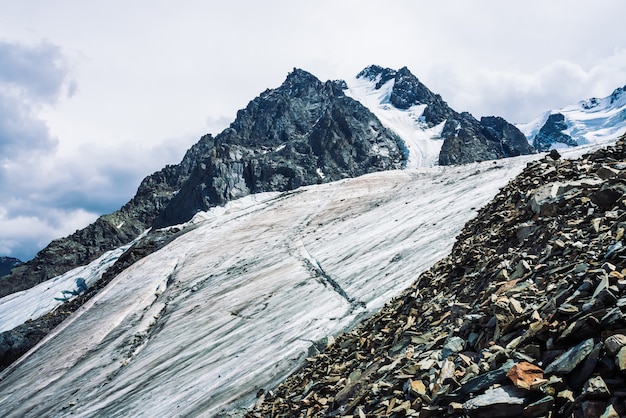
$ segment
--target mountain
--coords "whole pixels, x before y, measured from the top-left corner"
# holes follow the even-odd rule
[[[556,148],[614,141],[626,131],[626,95],[624,86],[614,90],[610,96],[602,98],[591,98],[563,108],[548,111],[526,124],[517,125],[539,152]]]
[[[557,151],[537,163],[538,154],[451,166],[425,164],[414,169],[416,149],[432,163],[432,142],[451,143],[451,151],[463,140],[459,158],[483,155],[486,143],[502,151],[519,139],[518,129],[496,117],[482,123],[451,110],[405,69],[397,71],[370,66],[356,80],[323,82],[296,68],[279,88],[264,92],[239,112],[233,124],[217,136],[205,135],[179,163],[145,178],[134,199],[117,212],[76,234],[72,245],[60,240],[53,249],[67,245],[68,255],[53,252],[47,262],[67,256],[66,272],[22,291],[0,298],[0,359],[7,368],[0,375],[0,401],[5,416],[82,416],[231,415],[257,401],[257,414],[298,414],[302,410],[357,415],[379,411],[410,414],[409,410],[449,414],[493,415],[493,411],[470,409],[474,396],[494,389],[516,399],[507,413],[519,415],[519,406],[544,401],[531,413],[558,408],[601,407],[608,393],[622,403],[619,336],[607,341],[622,328],[622,265],[624,144],[573,161],[559,160]],[[545,396],[522,394],[501,383],[513,360],[522,360],[551,374],[546,381],[531,381]],[[525,166],[524,175],[503,190],[464,230],[462,226]],[[73,244],[89,261],[70,269]],[[305,364],[313,365],[284,385],[278,383]],[[577,381],[562,363],[586,369]],[[353,83],[378,104],[353,99],[360,90]],[[420,133],[404,140],[412,122]],[[459,131],[444,135],[450,119]],[[385,304],[413,283],[413,287],[389,305]],[[581,155],[585,148],[577,147],[566,154]],[[369,387],[378,372],[388,373]],[[593,392],[603,381],[608,391]],[[326,362],[330,352],[340,363]],[[106,249],[108,241],[125,243]],[[372,314],[374,319],[354,329]]]
[[[23,263],[22,261],[16,258],[10,257],[0,257],[0,276],[4,275],[9,274],[12,269],[18,266]]]
[[[483,160],[490,160],[533,153],[534,151],[518,128],[499,117],[484,117],[479,121],[467,112],[458,113],[447,105],[440,95],[433,93],[405,67],[397,71],[374,65],[368,67],[359,73],[354,80],[348,80],[346,93],[363,103],[387,126],[403,138],[409,149],[409,167],[440,164],[441,165],[460,164]]]
[[[142,180],[135,196],[119,210],[99,218],[91,225],[67,237],[53,241],[30,261],[13,270],[10,275],[0,277],[0,297],[28,288],[92,262],[106,252],[127,244],[148,228],[159,228],[187,221],[196,213],[252,193],[292,190],[302,186],[328,182],[378,171],[438,164],[446,165],[492,159],[531,153],[532,149],[515,127],[498,117],[483,118],[479,122],[467,113],[456,113],[438,95],[431,93],[406,67],[396,71],[371,65],[359,74],[353,87],[343,81],[322,82],[306,71],[294,69],[279,88],[266,90],[239,112],[234,122],[217,136],[205,135],[186,153],[180,164],[168,166]],[[375,105],[362,97],[376,93],[382,99]]]

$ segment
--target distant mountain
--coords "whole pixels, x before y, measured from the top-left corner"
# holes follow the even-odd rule
[[[2,257],[4,256],[0,257],[0,276],[2,276],[10,273],[11,270],[16,267],[23,263],[22,261],[16,258],[8,257]]]
[[[530,143],[539,151],[545,151],[555,148],[588,144],[592,144],[615,140],[626,131],[626,86],[615,89],[611,95],[603,98],[591,98],[566,107],[547,111],[529,123],[516,126],[524,133]]]
[[[409,166],[440,165],[460,164],[483,160],[490,160],[534,153],[533,148],[529,145],[524,136],[516,127],[499,117],[484,117],[479,121],[467,112],[459,113],[451,108],[438,94],[434,94],[405,67],[395,70],[372,65],[360,72],[354,80],[348,80],[346,93],[365,104],[387,126],[403,138],[409,149]]]

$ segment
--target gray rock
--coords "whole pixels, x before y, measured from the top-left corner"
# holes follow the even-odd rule
[[[558,357],[550,364],[545,369],[545,373],[550,374],[565,375],[573,370],[592,352],[594,345],[593,337],[588,339],[583,341],[577,345],[572,347]]]
[[[493,418],[498,417],[517,417],[521,416],[524,409],[524,405],[530,403],[527,398],[528,392],[513,386],[508,386],[488,389],[485,393],[467,401],[463,405],[464,410],[470,417],[475,418],[489,417]]]
[[[457,336],[453,336],[446,342],[442,349],[442,356],[444,359],[453,354],[457,353],[461,351],[465,348],[465,341],[461,338]]]
[[[610,336],[605,339],[604,344],[606,351],[612,355],[616,355],[622,348],[626,346],[626,335],[622,334],[616,334],[611,336]]]
[[[528,405],[523,409],[522,416],[527,417],[541,417],[548,416],[549,412],[553,410],[555,405],[555,401],[553,396],[548,395]]]
[[[581,394],[583,398],[588,399],[608,399],[611,395],[610,391],[607,385],[603,379],[599,376],[595,376],[588,380],[583,387]]]

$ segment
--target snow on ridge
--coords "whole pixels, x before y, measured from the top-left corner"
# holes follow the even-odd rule
[[[102,276],[117,260],[126,250],[147,233],[147,230],[139,237],[125,245],[109,251],[87,265],[77,267],[61,275],[48,280],[28,289],[5,296],[0,299],[0,332],[8,331],[30,320],[36,319],[52,311],[66,301],[86,290],[84,286],[89,287],[97,282]]]
[[[409,156],[406,168],[428,167],[438,165],[438,160],[443,141],[440,137],[445,121],[434,127],[429,127],[423,120],[422,115],[427,105],[415,105],[406,110],[398,109],[391,104],[389,100],[395,81],[392,79],[383,84],[379,89],[374,88],[381,78],[379,74],[376,79],[370,80],[364,77],[346,80],[348,89],[344,91],[346,95],[360,102],[366,107],[388,128],[398,135],[405,143],[409,151]]]
[[[528,123],[516,125],[532,145],[533,140],[545,123],[550,115],[559,113],[563,115],[568,128],[564,132],[577,141],[579,145],[588,144],[603,144],[608,143],[616,139],[626,132],[626,95],[620,87],[614,91],[611,95],[603,98],[592,98],[558,109],[554,109],[547,111]]]

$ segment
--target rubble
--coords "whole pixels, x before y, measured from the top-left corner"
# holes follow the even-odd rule
[[[401,295],[387,304],[383,309],[351,331],[335,337],[334,343],[276,388],[266,388],[265,398],[246,414],[250,417],[330,417],[338,416],[491,417],[598,417],[626,416],[626,248],[623,243],[626,224],[626,136],[613,146],[574,160],[547,157],[529,164],[525,171],[502,190],[462,231],[450,255],[425,272]]]

